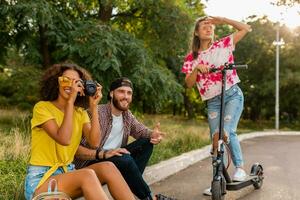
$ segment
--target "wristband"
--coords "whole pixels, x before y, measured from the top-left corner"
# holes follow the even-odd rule
[[[104,150],[103,155],[103,159],[106,159],[106,154],[108,150]]]
[[[99,147],[96,151],[95,159],[98,160],[100,160],[99,155],[99,153],[101,150]]]

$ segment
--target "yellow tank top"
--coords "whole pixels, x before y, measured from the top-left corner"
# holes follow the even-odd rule
[[[55,120],[58,126],[61,126],[64,117],[64,113],[55,106],[55,105],[48,101],[39,101],[34,107],[33,112],[33,116],[31,120],[31,130],[32,134],[31,149],[31,157],[29,163],[32,165],[43,166],[47,166],[51,167],[44,175],[37,187],[37,188],[43,184],[59,167],[63,167],[64,171],[67,172],[67,168],[66,166],[72,162],[75,154],[80,142],[82,135],[83,124],[90,122],[90,120],[85,110],[81,108],[75,108],[73,116],[73,130],[70,145],[66,146],[60,145],[53,139],[39,126],[51,119]]]

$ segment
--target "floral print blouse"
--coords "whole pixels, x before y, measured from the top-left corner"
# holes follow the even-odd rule
[[[222,68],[225,63],[233,63],[234,61],[233,53],[234,49],[233,39],[233,35],[229,35],[219,40],[214,42],[207,50],[198,52],[198,56],[194,61],[192,52],[187,55],[185,59],[184,63],[182,67],[182,72],[186,74],[192,73],[193,69],[199,64],[204,64],[209,66],[209,68]],[[196,80],[196,84],[202,100],[204,101],[212,98],[220,94],[221,94],[221,89],[222,73],[219,71],[213,72],[207,74],[203,74],[198,72]],[[235,69],[233,70],[229,70],[225,73],[227,74],[226,79],[226,90],[228,89],[240,81],[240,80]]]

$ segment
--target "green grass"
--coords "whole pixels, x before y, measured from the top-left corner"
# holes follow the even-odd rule
[[[17,110],[2,110],[0,112],[0,184],[0,199],[24,199],[23,192],[23,184],[26,171],[26,166],[29,158],[30,148],[30,123],[31,114],[26,112],[21,112]],[[151,165],[189,151],[200,148],[210,143],[209,138],[209,132],[208,125],[205,119],[201,118],[193,120],[188,120],[185,118],[180,116],[164,115],[139,115],[137,118],[150,128],[154,128],[156,123],[160,122],[161,126],[160,130],[166,133],[163,141],[158,145],[155,146],[154,151],[149,163]],[[239,123],[238,134],[256,131],[260,131],[268,129],[274,129],[274,122],[266,121],[255,122],[243,120]],[[282,130],[300,130],[300,123],[296,123],[292,124],[288,123],[281,123]]]
[[[256,131],[263,131],[274,130],[275,128],[275,122],[273,121],[260,120],[255,122],[248,120],[242,120],[239,122],[238,131],[240,133],[244,133]],[[283,131],[291,131],[295,130],[299,131],[300,129],[300,122],[298,121],[291,122],[285,121],[280,121],[280,130]]]
[[[0,179],[1,183],[0,190],[0,199],[6,200],[21,200],[25,199],[23,193],[24,193],[23,186],[24,179],[26,171],[27,160],[25,159],[19,159],[15,160],[0,160]]]
[[[0,199],[13,199],[18,200],[24,199],[23,193],[23,186],[24,178],[26,171],[26,166],[28,161],[30,149],[30,142],[29,113],[17,111],[18,110],[0,110],[0,176]]]
[[[160,130],[164,132],[165,134],[164,140],[158,145],[155,146],[153,153],[150,160],[149,165],[151,165],[167,159],[195,149],[197,149],[209,144],[209,132],[206,121],[196,120],[187,120],[182,117],[169,115],[158,115],[156,116],[146,115],[140,118],[142,122],[150,128],[154,128],[155,124],[160,121]]]
[[[18,127],[21,131],[23,133],[29,134],[30,128],[29,124],[31,116],[31,113],[23,111],[20,111],[16,109],[6,110],[8,109],[0,109],[0,133],[3,134],[8,134],[11,130],[12,129]]]

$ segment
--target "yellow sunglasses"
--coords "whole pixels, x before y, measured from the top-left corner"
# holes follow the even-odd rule
[[[59,78],[58,76],[58,81],[60,86],[65,87],[71,87],[72,85],[72,79],[71,79],[68,77],[64,76],[60,76]]]

